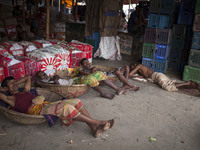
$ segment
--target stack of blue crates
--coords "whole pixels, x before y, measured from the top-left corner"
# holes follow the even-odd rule
[[[194,12],[195,8],[196,0],[182,0],[180,6],[178,15],[177,24],[174,24],[173,27],[173,31],[171,47],[169,60],[168,67],[169,69],[182,73],[184,69],[184,66],[187,64],[188,60],[188,56],[190,52],[192,35],[193,34],[192,27],[194,16]]]
[[[188,81],[188,80],[192,80],[197,82],[200,83],[200,0],[197,0],[195,10],[195,14],[193,26],[193,35],[191,47],[189,56],[188,61],[188,66],[187,64],[184,68],[183,76],[183,80]]]
[[[142,64],[155,71],[165,73],[167,69],[169,54],[170,54],[170,50],[171,44],[170,46],[172,35],[172,30],[170,29],[173,23],[173,21],[172,23],[174,13],[176,9],[176,0],[151,0],[150,9],[150,13],[148,21],[148,25],[145,31],[144,41],[143,48],[142,57],[143,55]]]

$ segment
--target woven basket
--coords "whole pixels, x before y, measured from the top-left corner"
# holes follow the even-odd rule
[[[6,117],[10,120],[16,123],[25,124],[40,124],[46,122],[46,120],[43,115],[30,115],[14,111],[4,107],[0,105],[0,112]],[[63,97],[59,94],[55,92],[53,92],[47,89],[37,88],[36,89],[39,95],[44,95],[47,101],[51,101],[51,102],[59,100],[61,100]]]
[[[96,65],[95,66],[95,67],[100,69],[101,71],[105,72],[110,73],[115,70],[118,69],[113,67],[108,66]],[[111,79],[111,82],[115,82],[119,79],[115,76],[107,76],[110,81]],[[89,73],[84,73],[84,75],[89,75]],[[102,83],[101,81],[101,85],[104,85]]]
[[[84,84],[70,85],[64,85],[48,84],[41,84],[39,85],[43,88],[46,88],[56,92],[62,95],[63,97],[68,98],[74,98],[79,97],[88,91],[89,87],[89,86]],[[68,79],[72,78],[71,77],[67,77],[67,71],[65,70],[61,71],[56,71],[56,74],[63,78]]]

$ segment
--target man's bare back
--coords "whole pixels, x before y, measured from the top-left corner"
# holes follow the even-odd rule
[[[133,65],[130,65],[130,70],[129,77],[133,77],[134,74],[137,74],[145,78],[151,78],[152,75],[154,71],[153,71],[145,66],[141,64],[135,65],[137,64]]]

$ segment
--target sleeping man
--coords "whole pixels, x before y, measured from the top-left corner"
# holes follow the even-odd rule
[[[110,73],[105,72],[103,73],[107,76],[116,76],[123,84],[122,88],[128,90],[126,89],[133,91],[138,91],[139,89],[139,87],[136,87],[132,85],[128,82],[128,78],[129,70],[127,69],[130,69],[126,67],[128,66],[123,66],[125,67],[122,67],[118,69],[114,70]],[[91,74],[96,72],[101,71],[100,69],[95,67],[95,65],[93,68],[87,58],[83,58],[80,62],[80,64],[83,70],[83,75],[84,73],[84,72],[91,73]]]
[[[24,113],[32,115],[47,115],[47,114],[56,116],[61,119],[63,123],[67,126],[71,125],[74,121],[78,121],[86,123],[89,127],[93,133],[94,137],[98,137],[102,134],[101,133],[112,127],[114,123],[114,119],[110,120],[101,121],[91,118],[89,114],[85,108],[83,106],[80,100],[78,99],[70,99],[60,100],[55,102],[51,102],[45,101],[45,97],[41,95],[37,96],[35,96],[30,93],[31,85],[31,78],[30,76],[26,76],[17,81],[12,77],[8,77],[3,80],[1,86],[1,90],[9,92],[11,96],[7,96],[4,94],[0,92],[0,100],[8,104],[12,107],[17,111],[21,113]],[[18,85],[21,83],[25,83],[24,88],[24,90],[20,92],[18,89]]]
[[[169,79],[165,74],[157,72],[155,72],[152,70],[141,64],[132,64],[130,65],[130,69],[129,78],[138,77],[133,75],[138,74],[140,78],[141,77],[144,78],[151,82],[155,83],[162,87],[164,89],[168,91],[172,91],[173,92],[178,91],[178,88],[186,88],[190,86],[191,87],[200,91],[200,84],[196,83],[198,82],[190,81],[186,82],[178,83],[174,80]]]
[[[105,98],[112,99],[115,97],[115,94],[110,94],[103,91],[99,85],[101,81],[102,82],[116,91],[116,94],[119,95],[120,95],[127,91],[123,89],[118,87],[109,80],[103,72],[99,71],[96,72],[86,76],[74,77],[74,78],[69,80],[63,79],[62,78],[62,83],[68,83],[65,85],[70,85],[75,84],[73,85],[80,84],[85,84],[91,87],[100,94],[100,96]],[[42,71],[38,71],[35,75],[35,80],[38,85],[39,85],[42,83],[60,84],[61,80],[59,83],[60,77],[57,75],[53,76],[52,78],[48,76],[47,75],[47,74]]]

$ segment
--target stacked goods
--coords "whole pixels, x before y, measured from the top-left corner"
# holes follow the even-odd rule
[[[69,68],[70,62],[70,52],[65,49],[59,45],[54,45],[50,46],[43,48],[47,50],[46,51],[52,54],[56,57],[56,70],[67,70]]]
[[[65,22],[56,22],[55,25],[55,39],[61,40],[65,40],[66,34],[66,26]]]
[[[195,13],[195,17],[193,25],[193,30],[194,32],[192,40],[192,44],[189,55],[188,62],[188,66],[187,64],[184,68],[183,76],[183,80],[186,81],[192,80],[197,82],[200,83],[200,27],[200,10],[199,8],[200,4],[200,0],[197,0],[196,4]]]
[[[64,44],[62,43],[63,44],[59,44],[68,51],[70,52],[70,64],[69,68],[75,68],[80,66],[80,61],[82,58],[86,58],[86,53],[85,53],[77,48],[73,47],[69,45]]]
[[[152,0],[150,4],[150,13],[147,27],[145,30],[144,41],[142,54],[143,58],[142,60],[142,64],[157,72],[160,72],[165,73],[168,67],[168,64],[171,46],[172,32],[171,27],[173,23],[172,21],[174,17],[176,6],[176,0]]]
[[[5,19],[4,20],[4,21],[6,33],[9,39],[13,40],[16,39],[17,30],[16,32],[17,21],[16,18],[7,18]]]
[[[4,54],[8,55],[8,52],[4,46],[0,45],[0,55]]]
[[[32,51],[28,53],[27,54],[28,57],[36,60],[41,62],[41,70],[45,72],[48,75],[53,75],[55,74],[56,64],[56,59],[54,55],[46,51],[46,49],[42,48],[41,49],[37,49]]]
[[[8,41],[6,42],[2,42],[1,45],[5,47],[9,53],[15,56],[24,56],[24,52],[23,47],[16,42],[12,41]]]
[[[24,75],[25,77],[25,72],[24,63],[21,61],[16,60],[12,55],[0,55],[0,66],[3,67],[4,73],[4,75],[5,77],[12,76],[17,80],[23,77]]]
[[[33,40],[35,41],[31,41],[36,45],[37,48],[42,48],[53,45],[48,41],[44,40]]]
[[[23,47],[24,53],[25,56],[26,54],[27,53],[33,50],[37,49],[37,48],[34,43],[27,41],[22,41],[18,43]]]
[[[37,71],[41,71],[41,62],[27,57],[21,57],[20,59],[24,64],[25,69],[25,73],[26,75],[30,75],[30,76],[34,77],[34,76]]]
[[[81,42],[74,40],[72,40],[70,44],[69,42],[69,45],[78,49],[82,51],[83,53],[83,55],[87,56],[84,58],[87,58],[91,64],[92,62],[92,54],[93,46],[89,44]]]
[[[4,71],[3,67],[0,67],[0,83],[4,80],[5,76],[4,75]]]
[[[59,44],[61,41],[62,43],[62,41],[54,39],[50,39],[48,40],[52,45]]]

